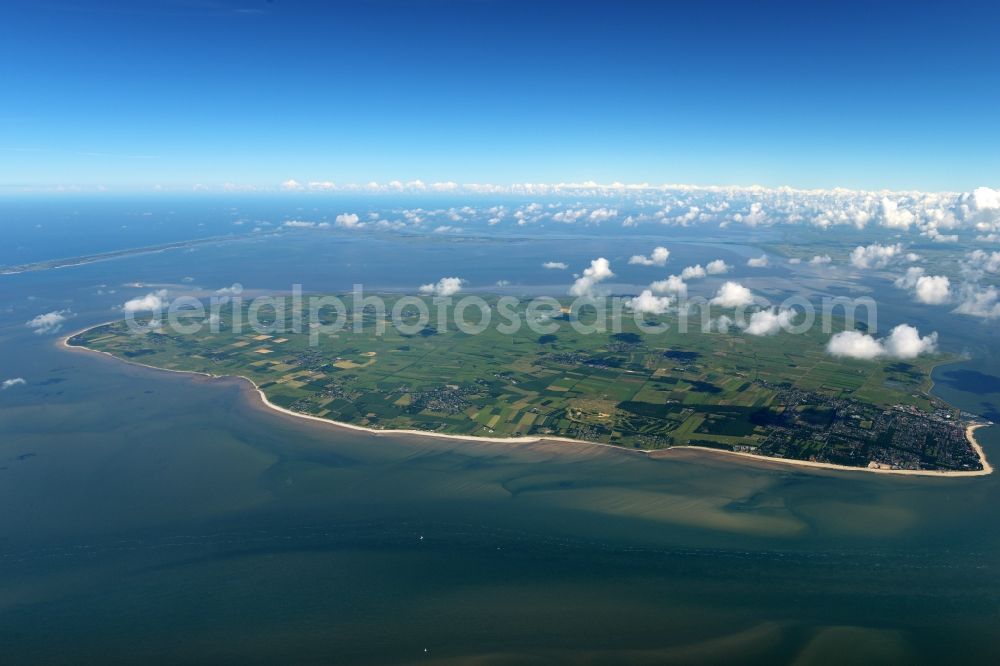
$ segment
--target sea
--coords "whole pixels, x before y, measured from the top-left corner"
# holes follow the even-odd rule
[[[941,348],[959,360],[936,368],[934,392],[958,407],[996,421],[1000,412],[1000,353],[994,324],[911,303],[884,278],[786,265],[751,271],[744,263],[765,245],[788,242],[789,230],[550,228],[535,230],[478,228],[446,233],[282,226],[288,220],[333,221],[337,213],[416,207],[412,202],[345,198],[321,204],[260,197],[67,197],[0,201],[0,265],[14,265],[202,239],[209,241],[161,251],[127,253],[108,260],[0,276],[0,378],[25,380],[0,392],[0,659],[4,664],[157,663],[281,664],[636,663],[995,663],[1000,647],[1000,477],[928,478],[799,468],[684,449],[659,458],[589,444],[484,442],[362,433],[268,411],[245,382],[165,373],[62,347],[58,340],[72,331],[120,317],[122,302],[153,291],[205,293],[237,283],[253,292],[286,293],[297,283],[307,292],[408,291],[447,276],[462,277],[469,292],[561,295],[594,257],[606,256],[617,274],[607,288],[633,294],[654,276],[721,257],[736,268],[730,276],[766,293],[867,294],[876,298],[881,329],[905,321],[939,333]],[[667,268],[655,270],[626,262],[658,244],[672,250]],[[977,431],[988,457],[1000,464],[1000,428]],[[61,329],[42,332],[26,323],[49,311],[64,313]],[[709,291],[723,278],[710,277],[697,287]],[[542,268],[546,261],[566,262],[568,270]],[[423,209],[458,204],[421,200]]]

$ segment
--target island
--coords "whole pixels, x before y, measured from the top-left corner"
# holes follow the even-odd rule
[[[904,361],[867,361],[833,358],[824,350],[831,333],[815,326],[807,332],[754,336],[737,327],[704,329],[695,316],[683,331],[676,313],[636,317],[629,311],[615,313],[604,331],[580,331],[588,322],[563,301],[544,316],[514,307],[518,317],[545,319],[546,334],[526,325],[511,333],[490,325],[480,332],[464,332],[453,322],[424,322],[417,313],[395,307],[398,295],[385,295],[385,309],[348,307],[338,314],[343,327],[335,333],[317,335],[316,329],[335,321],[330,311],[311,324],[303,324],[303,305],[286,296],[272,298],[273,305],[251,314],[249,303],[203,317],[196,331],[178,332],[145,318],[101,324],[65,338],[66,345],[105,353],[126,361],[167,370],[248,378],[268,403],[288,412],[377,431],[411,431],[448,436],[577,440],[651,452],[677,447],[698,447],[772,460],[878,471],[967,475],[992,471],[971,432],[982,423],[930,394],[932,368],[948,359],[939,355]],[[246,324],[253,314],[257,324],[252,331]],[[498,297],[483,297],[494,308]],[[397,311],[399,328],[389,319]],[[483,316],[473,308],[470,320]]]
[[[14,275],[31,272],[67,268],[145,254],[152,254],[181,249],[190,249],[198,246],[222,243],[247,237],[247,234],[230,234],[223,236],[217,236],[131,248],[71,257],[53,259],[14,265],[0,266],[0,275]]]

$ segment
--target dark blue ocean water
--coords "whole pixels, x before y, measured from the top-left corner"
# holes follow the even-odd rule
[[[754,237],[696,238],[689,232],[647,230],[622,239],[606,231],[433,238],[311,230],[269,234],[67,268],[0,277],[0,378],[23,377],[27,384],[0,392],[0,634],[4,663],[156,662],[285,663],[539,661],[756,663],[882,661],[992,663],[1000,645],[999,478],[931,479],[796,470],[685,452],[655,460],[595,446],[495,444],[367,435],[306,423],[265,411],[242,383],[167,374],[59,348],[56,334],[36,335],[24,323],[42,312],[69,310],[62,333],[116,317],[116,305],[154,289],[211,290],[238,282],[253,290],[343,291],[360,282],[368,288],[409,290],[449,274],[464,277],[470,290],[495,290],[499,279],[514,293],[564,293],[576,271],[596,256],[608,256],[618,274],[611,287],[624,292],[650,281],[651,269],[626,265],[627,257],[663,243],[674,252],[664,273],[720,257],[735,265],[758,253]],[[2,263],[17,263],[232,233],[236,216],[277,221],[298,216],[271,203],[243,202],[240,208],[167,201],[69,207],[4,203]],[[905,320],[939,333],[945,350],[970,355],[968,362],[938,368],[936,391],[955,404],[987,415],[1000,411],[1000,375],[991,325],[911,305],[874,276],[857,285],[878,295],[880,328]],[[759,273],[740,267],[731,275],[772,294],[788,289],[822,292],[832,282],[779,267]],[[998,436],[981,430],[989,456],[998,458]],[[548,259],[571,263],[567,273],[542,269]]]

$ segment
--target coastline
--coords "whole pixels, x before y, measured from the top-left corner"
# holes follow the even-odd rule
[[[966,437],[979,459],[984,469],[965,471],[908,470],[865,467],[856,467],[802,460],[787,459],[692,445],[678,445],[663,449],[630,449],[606,443],[554,436],[502,437],[482,437],[474,435],[461,435],[406,429],[377,429],[296,412],[272,403],[262,389],[248,376],[227,374],[222,375],[198,371],[163,368],[120,358],[111,353],[79,345],[69,345],[70,338],[114,321],[95,324],[61,337],[57,344],[67,350],[100,354],[127,364],[158,371],[216,379],[234,378],[247,382],[259,397],[263,408],[296,418],[322,423],[327,426],[378,435],[403,435],[472,442],[519,444],[551,442],[564,444],[598,446],[625,453],[643,455],[653,459],[668,457],[673,450],[684,450],[740,457],[768,465],[787,466],[834,471],[859,472],[905,476],[915,476],[948,478],[985,476],[993,473],[993,469],[974,433],[978,429],[988,424],[976,423],[968,425],[965,431]]]
[[[965,477],[986,476],[993,473],[993,469],[987,459],[981,446],[974,436],[974,431],[979,428],[986,427],[986,424],[972,424],[966,428],[966,437],[972,447],[977,454],[983,466],[983,470],[957,471],[913,470],[843,466],[829,463],[801,460],[785,459],[740,452],[686,445],[679,445],[664,449],[645,452],[654,457],[662,457],[670,451],[677,449],[684,449],[713,452],[726,455],[737,456],[747,459],[767,463],[784,464],[821,469],[840,471],[852,471],[909,476],[942,477]]]
[[[93,254],[45,260],[10,266],[0,267],[0,275],[19,275],[25,273],[70,268],[122,258],[147,254],[154,254],[179,249],[185,249],[201,245],[242,239],[250,236],[250,234],[233,234],[198,238],[147,246],[142,246]]]

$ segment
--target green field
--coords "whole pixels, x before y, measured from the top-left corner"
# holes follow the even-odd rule
[[[347,311],[346,327],[336,334],[319,336],[319,344],[311,347],[308,323],[293,331],[297,316],[287,300],[284,314],[264,307],[260,312],[267,330],[233,332],[231,314],[223,310],[217,332],[173,333],[166,328],[135,335],[123,322],[99,326],[73,337],[70,343],[110,353],[123,359],[162,368],[248,377],[258,384],[275,404],[307,414],[377,429],[411,429],[463,435],[501,437],[554,435],[648,450],[686,444],[741,450],[757,445],[767,437],[767,420],[758,416],[784,407],[774,403],[783,386],[811,392],[810,423],[823,423],[826,398],[856,401],[876,409],[908,404],[926,413],[942,406],[926,394],[934,358],[880,363],[833,359],[823,349],[830,336],[817,328],[807,333],[753,337],[733,328],[729,333],[703,332],[696,317],[686,333],[677,330],[676,315],[647,316],[645,320],[669,325],[666,333],[642,333],[630,312],[612,319],[605,333],[583,334],[575,331],[566,312],[547,322],[559,330],[542,336],[525,325],[515,334],[501,334],[494,323],[478,336],[460,332],[454,324],[435,329],[432,324],[404,334],[389,324],[381,336],[374,333],[379,313]],[[814,444],[807,444],[795,457],[824,458]],[[408,313],[402,320],[413,327],[416,317]],[[386,296],[388,312],[399,296]],[[478,311],[472,307],[466,319],[477,321]]]

